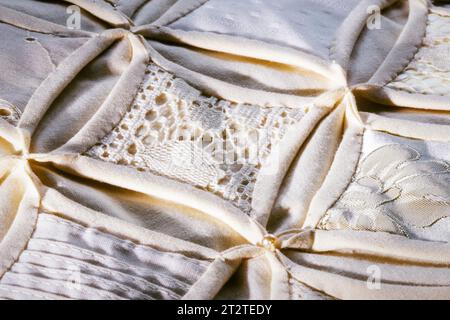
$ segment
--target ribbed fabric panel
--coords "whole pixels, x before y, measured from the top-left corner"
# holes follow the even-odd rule
[[[180,299],[205,271],[210,262],[187,257],[181,253],[165,252],[153,247],[141,245],[92,228],[88,228],[57,216],[41,213],[35,231],[26,248],[17,261],[0,280],[0,299],[53,299],[58,298],[81,299]]]

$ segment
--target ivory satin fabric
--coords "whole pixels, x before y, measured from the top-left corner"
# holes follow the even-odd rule
[[[353,0],[349,1],[301,0],[149,0],[80,0],[64,1],[0,0],[0,299],[450,299],[450,5],[445,1],[407,0]],[[66,24],[71,4],[82,8],[80,29],[69,29]],[[367,21],[373,18],[373,8],[380,8],[379,28],[367,28]]]

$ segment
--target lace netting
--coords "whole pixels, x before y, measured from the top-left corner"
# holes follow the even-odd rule
[[[289,126],[299,121],[307,109],[276,107],[264,107],[246,104],[240,104],[203,95],[185,82],[151,63],[146,70],[147,77],[134,102],[115,129],[87,152],[89,156],[123,165],[131,166],[140,171],[147,171],[181,181],[214,193],[231,202],[246,213],[250,213],[252,193],[259,169],[285,133]]]
[[[429,13],[428,24],[423,44],[415,56],[413,60],[398,77],[386,86],[388,87],[413,93],[441,95],[450,95],[450,9],[448,16],[433,12]]]

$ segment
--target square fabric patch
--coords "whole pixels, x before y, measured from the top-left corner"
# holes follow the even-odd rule
[[[412,238],[447,241],[450,236],[450,224],[448,220],[450,213],[450,142],[431,141],[401,137],[389,133],[371,130],[366,130],[364,134],[363,143],[359,164],[350,184],[347,189],[321,220],[320,228],[328,230],[333,229],[346,229],[380,231],[399,234]]]
[[[336,31],[345,19],[360,1],[353,0],[349,1],[285,0],[280,1],[258,0],[241,1],[237,0],[226,1],[212,0],[191,13],[169,25],[171,28],[189,31],[202,31],[248,38],[285,46],[292,47],[328,60],[330,46],[335,36]]]
[[[146,72],[147,76],[134,102],[115,129],[85,154],[103,160],[132,167],[139,171],[147,171],[174,179],[214,193],[229,201],[246,213],[250,213],[253,189],[260,169],[272,151],[276,149],[289,128],[300,121],[308,111],[309,106],[297,109],[282,107],[263,107],[256,105],[240,104],[203,95],[184,81],[163,70],[155,64],[151,63]]]
[[[428,17],[427,27],[425,37],[421,46],[411,62],[408,65],[394,80],[386,86],[390,88],[404,91],[410,93],[415,93],[429,95],[435,95],[450,96],[450,10],[443,11],[431,12]]]

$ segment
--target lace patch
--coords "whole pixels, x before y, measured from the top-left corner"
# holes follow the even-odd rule
[[[426,35],[422,46],[415,56],[413,60],[399,76],[386,86],[388,87],[413,93],[441,95],[450,95],[450,10],[448,17],[437,13],[430,13],[428,20],[428,25],[426,31]]]
[[[217,194],[247,213],[251,213],[251,198],[258,172],[267,157],[285,134],[288,127],[297,122],[304,116],[305,110],[280,107],[263,107],[246,104],[239,104],[203,95],[184,81],[163,70],[154,64],[150,64],[146,71],[147,77],[134,102],[115,129],[87,152],[88,156],[165,176]]]
[[[333,298],[329,296],[322,292],[316,290],[302,283],[291,277],[289,278],[290,296],[290,300],[333,300]]]
[[[336,203],[325,215],[318,224],[320,229],[347,229],[389,232],[406,236],[412,238],[437,238],[431,233],[427,232],[428,229],[450,216],[450,166],[449,162],[435,158],[429,152],[423,151],[429,148],[425,144],[421,151],[407,144],[386,144],[374,150],[361,160],[354,178],[347,189]],[[444,230],[441,235],[449,232]],[[414,140],[415,146],[419,143]]]
[[[3,119],[7,121],[11,124],[16,125],[19,120],[21,115],[21,111],[16,107],[7,101],[5,100],[0,99],[0,119]]]

